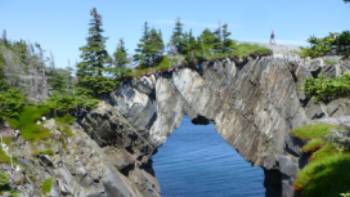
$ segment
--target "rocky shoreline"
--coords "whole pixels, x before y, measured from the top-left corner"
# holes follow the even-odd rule
[[[18,159],[20,169],[14,171],[10,165],[1,164],[0,168],[11,175],[11,187],[15,188],[22,196],[39,196],[42,180],[52,178],[52,187],[47,196],[160,196],[160,189],[152,168],[152,156],[179,124],[184,116],[188,115],[194,124],[207,124],[211,121],[220,135],[249,162],[264,169],[265,177],[266,196],[281,196],[290,197],[295,195],[293,185],[296,173],[302,166],[301,142],[290,135],[291,129],[316,121],[330,122],[349,127],[350,117],[350,100],[346,98],[337,99],[328,103],[316,103],[306,97],[302,89],[304,78],[318,75],[322,72],[330,76],[337,76],[349,70],[350,64],[346,62],[330,66],[321,59],[304,62],[270,57],[250,59],[246,62],[239,64],[232,60],[226,59],[204,63],[196,67],[180,67],[168,72],[151,74],[138,79],[126,81],[107,98],[99,104],[97,108],[89,113],[72,126],[73,136],[62,138],[62,134],[53,120],[45,120],[41,123],[52,132],[54,137],[45,143],[52,149],[52,154],[41,153],[33,155],[33,149],[43,145],[34,145],[21,139],[14,131],[4,125],[0,133],[14,136],[15,140],[7,152]]]

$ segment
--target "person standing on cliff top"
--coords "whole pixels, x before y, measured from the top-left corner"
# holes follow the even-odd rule
[[[273,29],[270,36],[270,43],[271,45],[275,45],[276,43],[275,36],[275,32]]]

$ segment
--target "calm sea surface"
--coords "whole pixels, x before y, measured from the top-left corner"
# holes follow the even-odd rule
[[[240,156],[236,152],[230,145],[226,144],[222,138],[216,133],[213,125],[203,126],[193,125],[189,118],[185,118],[182,122],[181,126],[168,138],[168,140],[153,157],[153,166],[161,187],[161,193],[163,197],[263,197],[265,191],[263,185],[263,172],[261,168],[253,167]]]

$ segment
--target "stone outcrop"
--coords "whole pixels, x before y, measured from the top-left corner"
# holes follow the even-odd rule
[[[193,123],[204,124],[213,123],[218,133],[247,160],[253,164],[262,167],[265,172],[266,196],[293,196],[294,191],[292,186],[296,173],[299,168],[300,142],[289,135],[291,129],[308,123],[314,119],[337,117],[347,115],[348,99],[339,99],[327,104],[315,103],[305,96],[301,89],[305,78],[315,75],[314,70],[317,65],[320,69],[317,74],[329,71],[327,65],[267,57],[263,58],[251,59],[247,63],[235,62],[229,59],[205,63],[193,68],[179,68],[171,72],[159,73],[124,83],[121,87],[111,94],[109,101],[115,110],[120,112],[137,130],[146,135],[145,139],[155,148],[160,146],[179,124],[183,116],[187,115],[191,118]]]
[[[153,172],[151,157],[167,138],[179,125],[184,116],[189,116],[194,124],[206,124],[213,123],[218,133],[249,162],[264,169],[265,177],[266,196],[281,196],[290,197],[294,195],[293,182],[299,167],[299,162],[301,142],[289,136],[291,129],[314,121],[321,121],[350,126],[349,109],[350,103],[349,99],[340,99],[327,103],[314,103],[301,90],[305,78],[316,75],[324,70],[325,66],[292,61],[270,57],[263,57],[240,62],[227,59],[203,63],[195,67],[179,67],[171,71],[153,74],[125,82],[94,110],[81,119],[73,128],[74,135],[60,142],[60,131],[51,120],[43,122],[58,138],[50,140],[53,155],[42,154],[32,157],[32,145],[18,138],[15,142],[12,152],[26,163],[27,169],[22,169],[22,175],[10,175],[21,176],[30,169],[36,169],[31,172],[33,177],[37,176],[38,181],[24,184],[17,188],[25,197],[39,195],[41,181],[48,177],[54,177],[54,183],[50,193],[51,196],[159,196],[159,186]],[[334,139],[340,140],[339,135],[334,135]]]

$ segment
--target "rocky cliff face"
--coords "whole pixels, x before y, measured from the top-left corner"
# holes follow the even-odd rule
[[[8,170],[15,179],[24,181],[17,188],[23,196],[38,196],[40,192],[40,181],[53,177],[53,185],[49,196],[159,196],[159,186],[153,172],[151,157],[180,123],[185,115],[189,116],[194,124],[207,124],[212,122],[221,136],[248,161],[264,169],[265,175],[266,196],[283,196],[290,197],[294,195],[292,184],[299,167],[300,155],[300,142],[290,136],[291,129],[313,121],[324,121],[350,125],[349,112],[350,101],[346,99],[339,99],[326,104],[315,104],[300,91],[304,80],[308,76],[317,75],[322,69],[331,75],[336,75],[347,70],[347,66],[342,66],[337,70],[332,70],[318,62],[295,62],[268,57],[241,62],[236,62],[229,59],[205,63],[194,68],[180,67],[172,71],[145,76],[140,79],[125,82],[94,110],[88,114],[73,127],[75,135],[65,140],[60,140],[60,132],[52,120],[43,122],[57,137],[44,146],[52,146],[53,154],[49,156],[43,153],[34,156],[30,153],[33,146],[17,137],[11,153],[22,159],[26,167],[17,172]],[[36,177],[35,181],[30,177]]]
[[[264,58],[250,61],[243,65],[236,65],[231,59],[203,64],[196,68],[182,68],[170,73],[165,73],[144,77],[138,81],[132,81],[125,84],[111,95],[110,101],[114,109],[120,113],[139,130],[148,131],[148,141],[155,147],[160,146],[179,124],[184,115],[190,116],[195,124],[207,124],[212,121],[221,136],[247,160],[264,168],[267,174],[276,171],[286,173],[286,183],[283,187],[284,192],[292,192],[291,184],[292,178],[298,168],[295,157],[290,154],[286,147],[290,141],[289,132],[291,128],[301,125],[307,121],[306,114],[302,107],[298,97],[296,82],[290,69],[290,62],[269,58]],[[275,188],[271,188],[272,193],[278,192]]]

